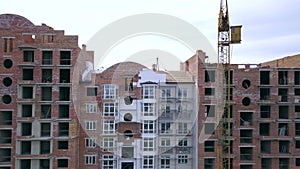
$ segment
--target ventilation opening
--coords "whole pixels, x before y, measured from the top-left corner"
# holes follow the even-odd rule
[[[60,69],[60,83],[70,83],[70,69]]]
[[[132,121],[133,118],[131,114],[130,113],[126,113],[124,116],[124,121]]]
[[[126,105],[131,105],[133,101],[133,98],[130,96],[128,96],[124,98],[124,101]]]
[[[10,144],[11,142],[12,130],[0,130],[0,144]]]
[[[22,117],[32,117],[32,105],[31,104],[29,105],[22,105]]]
[[[248,89],[249,88],[251,84],[250,80],[244,80],[242,83],[242,87],[246,89]]]
[[[12,125],[12,112],[10,111],[0,111],[0,125]]]
[[[0,162],[11,162],[11,149],[9,148],[0,148]]]
[[[8,69],[10,69],[13,65],[13,64],[12,60],[8,59],[4,60],[4,64],[3,62],[5,68]]]
[[[2,98],[2,102],[6,104],[7,104],[11,103],[12,99],[11,96],[7,95],[4,95]]]
[[[42,83],[51,83],[52,81],[52,69],[42,69]]]
[[[59,118],[69,118],[69,105],[59,105]]]
[[[12,79],[8,77],[5,77],[3,80],[4,87],[5,86],[7,87],[11,86],[12,82]]]
[[[126,130],[124,133],[125,139],[129,140],[130,139],[132,138],[134,134],[133,133],[131,130]]]
[[[41,137],[50,137],[51,131],[51,124],[49,123],[41,123],[41,135],[40,133]]]
[[[251,102],[250,98],[246,97],[244,99],[243,97],[242,104],[245,106],[249,106]]]
[[[32,134],[32,123],[21,123],[21,136],[31,136]]]
[[[46,119],[44,118],[48,119],[46,118],[51,118],[51,105],[41,105],[41,118]]]
[[[68,87],[60,87],[59,90],[59,101],[69,101],[70,99],[70,88]]]
[[[260,144],[261,153],[270,154],[271,152],[271,141],[267,140],[268,141],[265,140],[260,142],[261,146]]]
[[[21,141],[21,154],[31,154],[31,141]]]

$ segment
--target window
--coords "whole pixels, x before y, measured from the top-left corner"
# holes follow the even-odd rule
[[[103,120],[103,134],[114,134],[115,132],[115,125],[114,120]]]
[[[146,99],[151,99],[155,98],[155,86],[143,86],[143,98]]]
[[[20,146],[21,144],[21,154],[31,154],[31,141],[21,141]]]
[[[296,119],[300,119],[300,106],[295,105],[295,109],[294,107],[295,111],[295,117]]]
[[[143,169],[154,169],[154,157],[152,156],[143,156]]]
[[[42,69],[42,83],[51,83],[52,81],[52,69]]]
[[[57,159],[57,167],[68,167],[68,159]]]
[[[133,158],[134,156],[134,147],[122,147],[122,158]]]
[[[40,168],[38,169],[50,169],[50,160],[48,159],[41,159],[39,160],[40,166]]]
[[[288,83],[288,71],[278,71],[278,84],[281,85],[287,85]]]
[[[290,146],[289,141],[279,141],[279,153],[285,154],[289,153],[289,148]]]
[[[61,150],[67,150],[68,148],[68,141],[58,141],[58,149]]]
[[[171,146],[171,142],[170,138],[161,138],[160,146],[163,147],[170,147]]]
[[[69,123],[63,122],[61,123],[59,123],[59,136],[64,136],[62,137],[66,136],[69,136]]]
[[[160,168],[163,169],[169,169],[170,167],[170,156],[162,156],[160,160]]]
[[[70,83],[70,69],[60,69],[60,78],[59,82],[62,83]]]
[[[41,137],[50,137],[51,133],[51,123],[42,123],[40,124],[41,126],[41,135],[40,133]]]
[[[166,89],[162,89],[162,93],[160,94],[162,94],[162,98],[170,98],[171,96],[171,89],[169,88],[164,88]]]
[[[208,117],[214,117],[215,115],[215,105],[205,105],[205,116]]]
[[[40,88],[43,89],[41,91],[42,95],[41,98],[42,96],[41,100],[44,101],[52,101],[52,87],[44,87]]]
[[[86,112],[89,113],[97,113],[97,103],[87,103],[86,106]]]
[[[115,141],[113,137],[106,137],[102,138],[102,147],[101,147],[103,151],[108,152],[113,152],[115,147]]]
[[[111,99],[116,98],[117,90],[116,92],[117,88],[116,90],[116,85],[111,84],[107,84],[105,85],[104,86],[104,93],[103,97],[106,99]]]
[[[279,106],[279,119],[288,119],[289,117],[289,106]]]
[[[181,98],[187,98],[188,96],[188,90],[185,88],[178,88],[178,97]]]
[[[4,42],[4,44],[3,48],[5,53],[10,52],[14,51],[13,50],[13,46],[14,42],[13,44],[14,38],[3,38]]]
[[[114,162],[115,164],[114,160],[114,156],[112,155],[102,155],[102,168],[105,169],[114,169]]]
[[[289,158],[279,158],[279,169],[289,169]]]
[[[288,136],[289,132],[288,131],[288,124],[286,123],[279,123],[278,126],[278,136]]]
[[[60,65],[71,65],[71,51],[60,51]]]
[[[41,117],[42,119],[51,118],[51,105],[41,105]]]
[[[42,51],[42,65],[52,65],[52,63],[53,51]]]
[[[51,141],[40,141],[40,154],[49,154],[50,152],[50,147],[51,149],[50,142]]]
[[[204,90],[205,96],[214,96],[215,94],[215,88],[205,88],[205,92]]]
[[[205,82],[215,82],[215,70],[205,70]]]
[[[85,128],[87,130],[96,130],[96,121],[86,121],[85,124],[86,125]]]
[[[59,105],[59,118],[69,118],[69,105]]]
[[[30,169],[31,167],[31,160],[29,159],[20,159],[20,163],[21,169]]]
[[[97,87],[88,87],[87,90],[87,96],[97,96]]]
[[[34,51],[23,51],[23,61],[26,62],[34,62]]]
[[[215,126],[215,124],[213,123],[205,123],[205,134],[214,134]]]
[[[187,147],[188,145],[188,139],[186,138],[182,138],[184,139],[180,139],[178,143],[178,146],[181,147]]]
[[[215,164],[215,159],[210,158],[206,158],[205,160],[204,158],[204,169],[214,169],[215,167],[214,168]]]
[[[21,136],[31,136],[32,134],[32,123],[21,123]]]
[[[171,108],[170,104],[161,104],[161,113],[160,117],[169,118],[173,117],[172,116],[171,112]]]
[[[299,96],[300,94],[300,89],[299,88],[295,88],[294,91],[294,95]]]
[[[188,155],[179,155],[177,156],[178,160],[178,164],[187,164],[188,162]]]
[[[155,133],[155,121],[151,120],[145,120],[143,124],[143,129],[142,127],[143,131],[141,132],[146,133]]]
[[[295,136],[300,136],[300,123],[295,123]]]
[[[96,138],[85,138],[85,147],[88,148],[92,148],[96,147]]]
[[[85,165],[95,165],[96,163],[96,155],[85,155]]]
[[[260,117],[263,118],[270,118],[270,116],[271,106],[267,105],[264,105],[260,106]]]
[[[294,74],[294,79],[295,85],[300,85],[300,71],[295,71]]]
[[[169,122],[163,122],[165,123],[160,123],[160,132],[161,134],[166,133],[172,133],[171,128],[170,130],[171,126],[171,123]]]
[[[23,86],[22,89],[22,98],[25,99],[32,99],[33,97],[33,87],[27,86]]]
[[[263,153],[267,154],[271,153],[271,141],[267,140],[263,140],[261,141],[260,142],[260,146],[261,150],[260,148],[261,153]]]
[[[297,166],[300,166],[300,158],[297,158],[295,159],[296,163],[295,165]]]
[[[270,88],[260,88],[260,100],[270,100]]]
[[[270,123],[260,123],[260,129],[259,129],[261,137],[262,136],[269,136],[270,134]]]
[[[154,112],[155,108],[155,104],[153,103],[144,103],[143,106],[143,112],[144,116],[154,116],[155,114],[155,110]]]
[[[23,80],[33,80],[34,78],[33,79],[34,75],[33,77],[34,71],[34,69],[32,68],[24,68],[22,69],[23,73],[22,76],[23,74],[22,78],[23,76]]]
[[[153,138],[143,138],[143,151],[154,151],[155,149],[155,139]]]
[[[272,167],[272,159],[270,158],[262,158],[261,161],[261,168],[266,169],[271,169]]]
[[[270,71],[260,71],[260,84],[263,85],[269,85],[270,83]]]
[[[12,125],[12,111],[0,111],[0,125]]]
[[[59,87],[59,101],[70,101],[70,87]]]
[[[207,152],[214,152],[215,150],[214,145],[215,147],[215,141],[205,141],[204,144],[204,151]]]
[[[20,116],[25,117],[32,117],[32,105],[31,104],[25,105],[26,104],[22,105],[22,115]]]
[[[186,123],[178,123],[178,134],[187,134],[188,132],[188,124]]]
[[[116,103],[104,103],[103,106],[103,116],[115,116],[118,111],[118,104]]]

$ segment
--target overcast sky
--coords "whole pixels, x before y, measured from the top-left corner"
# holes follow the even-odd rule
[[[187,1],[177,0],[111,0],[107,1],[93,0],[80,1],[78,0],[53,0],[49,1],[33,0],[0,0],[0,14],[11,13],[21,15],[32,21],[36,26],[45,23],[55,29],[64,30],[67,35],[79,35],[79,45],[85,44],[100,30],[107,25],[119,19],[136,14],[149,13],[154,13],[165,14],[177,17],[193,25],[206,36],[215,49],[217,48],[217,22],[219,7],[219,0],[191,0]],[[300,0],[229,0],[229,8],[231,25],[243,25],[242,30],[242,43],[232,47],[232,63],[258,63],[300,53]],[[159,41],[164,42],[165,38],[153,37],[145,37],[143,38],[130,39],[111,51],[111,56],[115,53],[130,55],[140,52],[141,49],[134,48],[136,43],[140,44],[147,41],[142,48],[144,50],[155,48],[168,52],[169,49],[162,47],[159,49],[156,44],[160,44]],[[182,46],[178,47],[173,47],[174,51],[184,59],[189,58],[194,52],[183,48]],[[125,51],[129,47],[136,51]]]

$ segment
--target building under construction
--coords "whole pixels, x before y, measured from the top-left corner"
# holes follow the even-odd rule
[[[185,168],[212,169],[217,168],[248,169],[287,169],[300,167],[300,55],[291,56],[268,62],[257,64],[230,64],[230,69],[222,72],[225,81],[222,89],[230,86],[225,95],[220,90],[219,63],[205,63],[206,53],[198,50],[195,55],[181,64],[181,70],[164,72],[153,68],[149,69],[139,64],[131,62],[118,63],[100,72],[93,71],[93,52],[87,51],[85,46],[78,48],[78,36],[66,36],[63,31],[54,29],[44,24],[37,26],[25,18],[17,15],[5,14],[0,16],[0,77],[1,81],[0,124],[0,169],[38,169],[63,168],[144,169],[167,168],[178,169]],[[219,98],[230,99],[229,105],[219,105]],[[228,149],[222,149],[221,157],[219,150],[222,140]],[[221,124],[223,130],[218,132]],[[222,119],[217,118],[221,115]]]

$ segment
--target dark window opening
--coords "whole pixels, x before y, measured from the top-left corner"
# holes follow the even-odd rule
[[[263,118],[270,118],[270,114],[271,108],[269,105],[264,105],[260,106],[260,117]]]
[[[44,87],[40,88],[43,90],[41,90],[42,95],[41,98],[42,96],[41,100],[44,101],[52,101],[52,87]]]
[[[2,102],[6,104],[10,104],[12,100],[11,96],[9,95],[4,95],[2,98]]]
[[[248,89],[249,88],[251,84],[250,80],[246,79],[247,80],[243,80],[242,85],[243,88]]]
[[[204,144],[204,151],[207,152],[214,152],[215,150],[215,141],[205,141]]]
[[[300,149],[300,140],[296,140],[295,143],[295,147],[296,149]]]
[[[52,61],[53,53],[52,51],[42,51],[42,65],[52,65]]]
[[[60,51],[60,65],[71,65],[71,51]]]
[[[289,106],[279,106],[279,119],[288,119],[289,117]]]
[[[205,70],[205,82],[215,82],[215,70]]]
[[[270,100],[270,88],[260,88],[260,100]]]
[[[241,112],[240,115],[240,125],[243,126],[247,127],[248,126],[252,126],[253,117],[253,113],[251,112]]]
[[[215,117],[215,105],[205,105],[205,116],[208,117]]]
[[[50,169],[50,160],[48,159],[41,159],[39,160],[40,164],[40,168],[38,169]]]
[[[32,123],[21,123],[21,136],[31,136],[32,134]]]
[[[271,141],[267,140],[268,141],[264,140],[262,141],[260,141],[260,147],[261,151],[260,149],[261,153],[270,154],[271,152]]]
[[[34,62],[34,51],[23,51],[23,61],[26,62]]]
[[[295,71],[294,74],[294,79],[295,85],[300,85],[300,71]]]
[[[215,89],[213,88],[205,88],[205,96],[214,96],[215,94]]]
[[[297,89],[294,89],[294,95],[299,96],[300,94],[300,89],[299,88],[295,88]]]
[[[251,147],[241,147],[240,150],[240,160],[243,161],[252,161],[253,159],[253,148]]]
[[[249,106],[251,102],[251,99],[249,97],[245,97],[244,99],[243,97],[242,104],[245,106]]]
[[[22,69],[23,73],[23,80],[33,80],[33,71],[34,73],[33,69]]]
[[[59,105],[59,118],[69,118],[69,105]]]
[[[300,158],[296,158],[296,163],[295,164],[296,166],[300,166]]]
[[[278,126],[278,136],[288,136],[288,124],[286,123],[279,123]]]
[[[295,123],[295,134],[296,136],[300,136],[300,123]]]
[[[0,130],[0,144],[10,144],[12,139],[11,140],[12,134],[12,130]]]
[[[295,104],[295,117],[296,119],[300,119],[300,106],[296,106]]]
[[[19,169],[30,169],[31,167],[31,160],[29,159],[21,159],[20,162],[20,166],[21,168]]]
[[[261,168],[264,169],[272,169],[272,159],[270,158],[262,158],[261,161]]]
[[[70,69],[60,69],[60,83],[70,83]]]
[[[68,159],[57,159],[57,167],[68,167]]]
[[[279,158],[279,169],[289,169],[289,159],[287,158]]]
[[[278,84],[281,85],[287,85],[288,83],[288,71],[279,71],[278,74]]]
[[[13,65],[13,64],[12,60],[8,59],[5,59],[3,65],[4,63],[4,66],[6,69],[10,69]]]
[[[228,75],[228,71],[225,71],[224,74],[225,81],[225,85],[228,84]],[[230,84],[233,84],[233,72],[234,71],[230,70],[230,74],[229,75],[230,75],[230,79],[229,80]]]
[[[260,123],[260,129],[259,129],[261,137],[262,136],[269,136],[270,134],[270,123]]]
[[[269,85],[270,83],[270,71],[260,71],[260,84],[263,85]]]
[[[22,90],[22,98],[25,99],[32,99],[33,97],[33,87],[23,87]]]
[[[21,154],[31,154],[31,141],[21,141]]]
[[[50,152],[50,147],[51,149],[50,142],[51,141],[41,141],[40,144],[40,154],[49,154]]]
[[[0,125],[12,125],[12,112],[10,111],[0,111]]]
[[[279,101],[282,102],[287,102],[288,100],[288,89],[278,89],[278,93]]]
[[[285,153],[283,154],[289,153],[289,141],[279,141],[279,153]]]
[[[5,77],[3,80],[3,84],[6,88],[7,87],[11,86],[12,82],[12,79],[9,77]]]
[[[13,47],[14,41],[13,43],[14,39],[12,38],[3,38],[4,40],[4,44],[3,48],[4,50],[2,51],[6,52],[4,53],[11,52],[13,51]]]
[[[240,143],[252,143],[252,130],[240,130]]]
[[[87,96],[97,96],[97,87],[88,87],[87,90]]]
[[[69,101],[70,99],[70,87],[59,87],[59,101]]]
[[[69,123],[59,123],[59,136],[69,136]]]
[[[48,119],[46,118],[51,118],[51,114],[52,110],[51,109],[51,105],[41,105],[41,118],[46,119],[44,118]]]
[[[49,123],[41,123],[41,135],[40,133],[41,137],[50,137],[51,133],[51,124]]]
[[[0,162],[11,162],[11,149],[9,148],[0,148]]]
[[[32,105],[31,104],[29,105],[22,105],[22,117],[32,117]]]
[[[52,69],[42,69],[42,83],[51,83],[52,81]]]
[[[215,159],[209,158],[211,159],[204,159],[204,169],[214,169],[215,167]]]
[[[58,141],[58,149],[63,150],[69,149],[68,148],[68,141]]]

